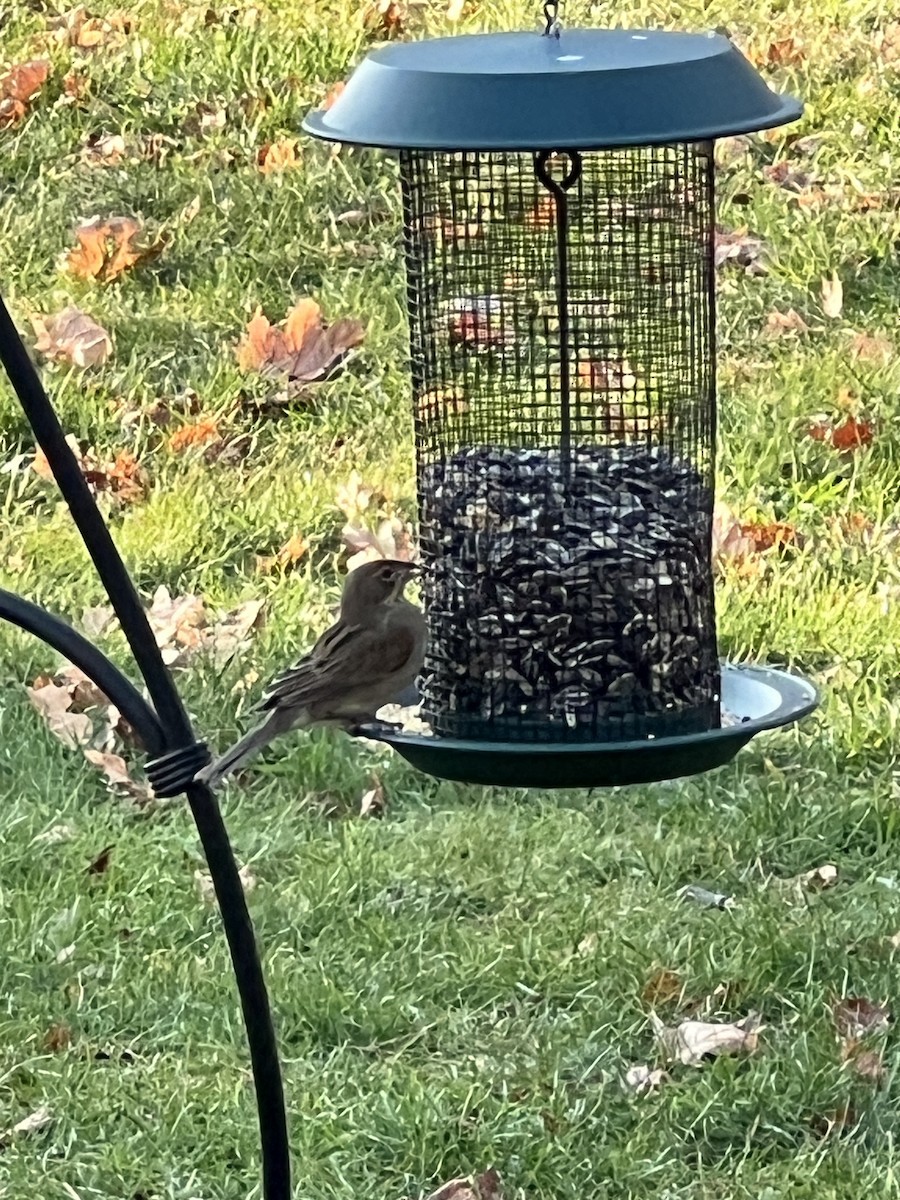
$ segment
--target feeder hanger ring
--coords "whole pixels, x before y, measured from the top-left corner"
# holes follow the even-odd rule
[[[544,31],[543,36],[551,36],[559,39],[562,27],[559,17],[560,0],[545,0],[543,6],[543,10],[546,21],[546,25]]]
[[[543,186],[558,197],[569,190],[580,178],[582,171],[582,157],[577,151],[567,151],[545,150],[538,153],[535,158],[535,175]],[[568,160],[568,169],[561,180],[555,180],[550,172],[551,160],[556,158]]]

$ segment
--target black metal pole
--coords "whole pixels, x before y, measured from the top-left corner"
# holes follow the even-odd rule
[[[151,698],[155,714],[124,676],[90,644],[62,621],[7,593],[0,595],[0,616],[37,635],[81,667],[133,723],[156,757],[146,766],[149,779],[161,796],[186,793],[212,879],[231,956],[247,1036],[259,1118],[264,1200],[290,1200],[290,1160],[283,1086],[272,1017],[256,941],[234,855],[216,799],[207,786],[192,782],[194,773],[209,757],[205,745],[196,741],[186,710],[163,662],[141,602],[62,430],[59,421],[3,300],[0,297],[0,359],[42,449],[117,616]]]

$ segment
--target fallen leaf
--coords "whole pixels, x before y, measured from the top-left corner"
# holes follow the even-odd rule
[[[63,1023],[50,1025],[44,1036],[43,1043],[44,1049],[50,1053],[58,1053],[68,1048],[71,1043],[72,1032],[70,1027]]]
[[[154,793],[149,784],[132,778],[125,760],[115,753],[85,748],[83,752],[88,761],[102,772],[110,789],[114,794],[125,795],[140,809],[153,803],[155,799]]]
[[[45,1128],[52,1120],[51,1110],[46,1106],[42,1106],[0,1134],[0,1148],[4,1148],[17,1137],[31,1135]]]
[[[76,951],[76,944],[72,943],[60,949],[55,957],[55,962],[60,965],[61,965],[70,960],[74,955]]]
[[[685,1065],[699,1066],[705,1058],[726,1054],[753,1053],[757,1049],[759,1033],[763,1027],[757,1014],[752,1013],[736,1023],[715,1023],[687,1020],[674,1027],[668,1027],[652,1012],[650,1018],[656,1035],[669,1061],[679,1061]]]
[[[364,563],[384,558],[405,561],[414,561],[416,553],[411,530],[398,518],[389,518],[381,522],[376,532],[358,526],[346,525],[341,534],[346,546],[354,552],[347,561],[347,571],[352,571]]]
[[[12,67],[0,77],[0,129],[8,127],[20,120],[26,115],[28,103],[35,97],[49,78],[50,64],[49,60],[32,60]]]
[[[90,490],[95,495],[102,492],[111,494],[120,503],[132,503],[145,498],[149,482],[144,471],[130,451],[119,451],[113,460],[101,460],[91,446],[83,450],[74,435],[68,435],[66,440],[76,459]],[[53,480],[53,475],[48,461],[42,450],[38,447],[31,465],[35,473],[47,480]]]
[[[765,333],[774,336],[781,336],[788,333],[795,333],[804,334],[809,332],[809,326],[795,310],[792,308],[783,313],[777,310],[772,310],[767,316],[765,326]]]
[[[380,779],[375,778],[372,787],[363,793],[360,803],[359,816],[364,817],[383,817],[386,807],[386,799],[384,789]]]
[[[824,314],[833,320],[840,317],[843,306],[843,291],[842,284],[837,274],[833,273],[830,278],[823,278],[821,285],[822,306]]]
[[[273,556],[256,556],[256,569],[262,573],[268,573],[276,569],[284,571],[288,570],[305,556],[309,548],[308,543],[301,533],[295,532]]]
[[[374,500],[383,500],[382,496],[364,482],[358,471],[353,470],[347,482],[338,486],[335,497],[335,502],[349,522],[357,521]]]
[[[204,638],[203,650],[211,656],[214,666],[220,669],[224,668],[232,659],[248,645],[251,633],[263,625],[265,614],[265,600],[248,600],[226,613],[209,627]]]
[[[187,449],[206,446],[210,443],[221,440],[217,421],[213,418],[206,418],[196,422],[183,425],[170,436],[168,443],[169,450],[173,453],[179,453]]]
[[[855,335],[851,343],[851,350],[854,356],[861,359],[886,365],[894,358],[895,349],[894,345],[888,338],[880,336],[872,336],[860,333]]]
[[[802,170],[785,158],[777,163],[762,167],[762,174],[768,181],[787,190],[800,193],[807,192],[810,187],[816,180],[814,175],[808,171]]]
[[[498,1172],[491,1168],[474,1177],[460,1177],[453,1179],[442,1185],[428,1196],[426,1200],[502,1200],[502,1184]]]
[[[69,362],[78,367],[101,366],[108,360],[113,348],[111,339],[105,330],[77,307],[69,306],[57,315],[48,317],[34,316],[32,322],[37,338],[34,349],[48,357]]]
[[[714,560],[728,560],[740,564],[767,550],[801,544],[801,539],[794,527],[782,522],[741,521],[724,501],[716,501],[714,507],[712,537],[712,551]]]
[[[405,6],[396,0],[373,0],[364,11],[364,21],[369,29],[380,34],[388,39],[398,36],[403,33],[406,16]]]
[[[766,269],[761,260],[763,252],[763,241],[755,235],[750,234],[746,228],[732,231],[717,228],[715,235],[714,262],[718,269],[730,260],[750,275],[766,275]]]
[[[814,440],[826,442],[839,451],[848,452],[871,444],[874,437],[874,427],[871,421],[848,415],[844,420],[836,424],[827,417],[814,421],[807,429],[808,436]]]
[[[445,16],[449,22],[454,23],[460,19],[464,11],[466,0],[448,0]]]
[[[641,991],[641,999],[643,1003],[653,1008],[663,1006],[677,1001],[683,993],[683,981],[677,973],[667,968],[659,968],[648,980]]]
[[[114,849],[114,845],[109,845],[102,850],[90,864],[86,869],[86,874],[93,875],[100,875],[105,874],[109,867],[112,853]]]
[[[867,1048],[861,1044],[858,1038],[851,1037],[843,1040],[841,1048],[842,1061],[858,1076],[876,1084],[881,1083],[887,1074],[880,1049]]]
[[[52,826],[43,833],[36,836],[35,840],[51,844],[59,844],[71,840],[75,835],[75,830],[72,826],[65,824],[57,824]]]
[[[121,45],[134,26],[133,18],[122,10],[117,10],[102,17],[90,15],[84,6],[80,5],[74,9],[50,20],[47,27],[62,41],[71,47],[90,54],[102,48],[109,50],[113,46]]]
[[[63,97],[68,104],[77,104],[88,97],[91,87],[91,79],[87,74],[71,69],[64,77],[62,81],[63,89]]]
[[[207,872],[197,869],[193,875],[201,898],[204,902],[217,905],[217,900],[212,878]],[[241,865],[238,872],[244,895],[248,894],[254,890],[257,882],[256,878],[249,866]]]
[[[41,686],[27,687],[26,691],[33,706],[46,722],[49,729],[63,744],[72,749],[89,742],[93,734],[93,723],[87,715],[72,711],[72,689],[68,686],[59,686],[52,681],[44,682],[39,679]]]
[[[82,146],[81,157],[83,162],[94,165],[115,166],[119,165],[125,157],[126,149],[125,138],[120,134],[113,134],[102,132],[95,132],[89,134]]]
[[[892,1020],[890,1009],[884,1004],[877,1004],[864,997],[846,997],[835,1001],[832,1008],[835,1025],[839,1034],[845,1037],[858,1038],[870,1033],[887,1031]]]
[[[838,869],[833,864],[824,864],[800,875],[793,881],[799,885],[813,891],[823,890],[834,886],[838,880]]]
[[[74,233],[80,245],[66,254],[66,268],[79,278],[109,282],[133,267],[143,264],[159,256],[167,243],[164,237],[144,238],[144,229],[138,221],[129,217],[112,217],[104,219],[94,217],[76,227]]]
[[[818,1115],[812,1119],[811,1123],[814,1131],[817,1135],[823,1138],[827,1137],[834,1133],[840,1134],[856,1126],[859,1122],[859,1114],[848,1102],[828,1113]]]
[[[288,379],[309,383],[328,379],[346,359],[349,353],[363,341],[365,330],[363,323],[353,318],[342,318],[329,327],[324,324],[318,304],[308,298],[299,301],[288,314],[282,328],[271,325],[259,309],[249,323],[245,334],[237,348],[237,358],[240,369],[246,372],[254,370],[287,375]]]
[[[268,174],[281,171],[298,166],[300,162],[298,151],[299,141],[294,138],[281,138],[260,147],[257,157],[257,164],[261,173]]]
[[[665,1083],[671,1082],[671,1076],[664,1070],[660,1068],[651,1068],[645,1064],[637,1064],[628,1069],[623,1078],[623,1085],[627,1091],[642,1095],[655,1091]]]

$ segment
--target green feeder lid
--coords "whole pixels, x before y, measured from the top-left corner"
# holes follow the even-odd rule
[[[333,141],[395,149],[476,150],[594,149],[703,140],[777,126],[797,119],[803,111],[799,100],[773,92],[749,62],[725,36],[712,32],[701,34],[652,30],[564,30],[559,38],[524,32],[470,35],[387,45],[366,56],[331,109],[309,113],[302,126],[309,134]]]

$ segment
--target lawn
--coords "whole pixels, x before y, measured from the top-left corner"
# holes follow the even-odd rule
[[[718,564],[719,647],[729,658],[795,666],[823,687],[823,710],[800,727],[757,739],[729,766],[699,778],[605,792],[538,794],[455,786],[418,775],[384,747],[320,734],[289,739],[220,794],[265,958],[285,1070],[298,1198],[423,1197],[452,1177],[497,1168],[509,1199],[828,1200],[900,1196],[898,1042],[892,1028],[841,1036],[842,997],[895,1004],[900,916],[900,798],[894,761],[900,711],[899,433],[900,25],[880,0],[594,5],[571,2],[566,24],[727,27],[775,86],[804,96],[807,114],[796,126],[720,146],[720,226],[739,235],[740,254],[720,264],[720,495],[743,525],[743,550]],[[341,585],[343,523],[415,522],[396,169],[390,158],[319,145],[299,136],[299,121],[381,36],[536,27],[540,10],[469,0],[455,25],[439,3],[369,12],[362,4],[136,0],[127,10],[96,0],[88,24],[51,0],[7,0],[0,10],[0,71],[47,58],[49,77],[31,99],[0,105],[0,287],[31,347],[34,321],[75,305],[110,334],[107,361],[86,368],[34,351],[62,419],[77,438],[122,552],[143,595],[202,596],[212,633],[198,649],[179,626],[177,680],[204,737],[224,748],[270,673],[305,647],[327,622]],[[46,1106],[50,1119],[36,1132],[0,1135],[2,1200],[231,1200],[260,1194],[253,1094],[228,958],[215,907],[201,893],[202,856],[188,811],[114,793],[80,749],[56,738],[25,690],[59,664],[40,643],[0,629],[0,1132]],[[0,382],[0,582],[79,624],[104,598],[5,379]],[[301,297],[314,297],[328,321],[355,316],[367,325],[364,344],[335,379],[296,389],[240,365],[235,349],[258,306],[276,324]],[[755,1052],[671,1069],[664,1086],[637,1096],[621,1082],[630,1066],[662,1064],[648,1012],[673,1025],[690,1013],[726,1023],[757,1012],[765,1023]],[[76,225],[96,216],[137,218],[148,255],[120,273],[70,258]],[[264,601],[265,621],[223,655],[215,620],[246,602]],[[735,898],[726,911],[677,898],[692,883]],[[94,745],[141,762],[92,712]],[[360,798],[377,777],[385,794],[382,820],[360,817]],[[127,666],[122,639],[108,626],[97,639]],[[353,499],[353,471],[371,503]]]

